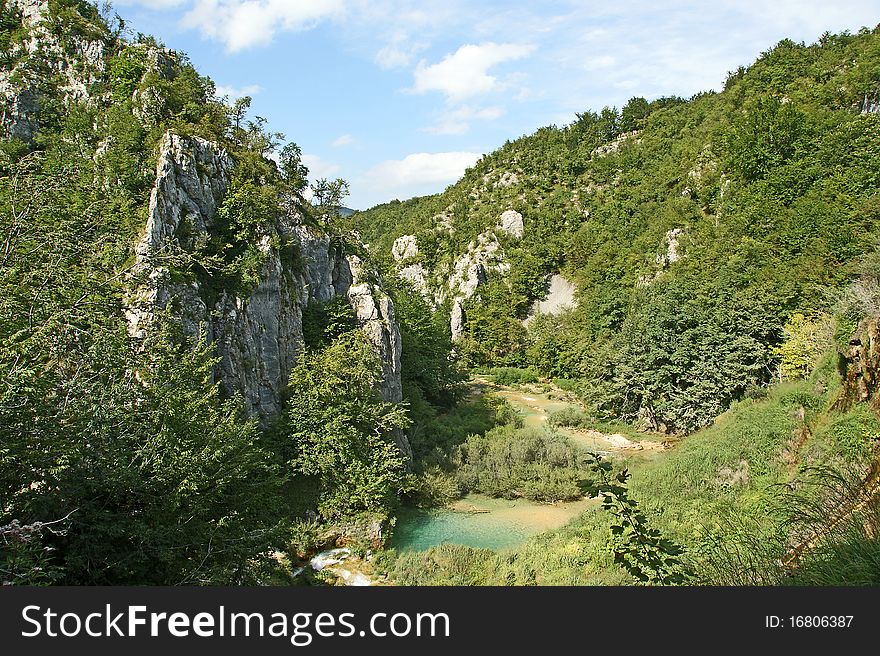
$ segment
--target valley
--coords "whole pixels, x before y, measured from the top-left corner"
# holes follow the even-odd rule
[[[728,75],[719,89],[680,96],[633,97],[620,107],[580,108],[569,123],[545,125],[482,154],[444,191],[354,211],[345,206],[349,183],[315,174],[330,170],[251,109],[251,96],[230,96],[181,52],[130,28],[107,9],[82,0],[7,0],[0,5],[0,580],[5,585],[879,585],[880,581],[880,111],[880,27],[817,35],[813,43],[783,39]]]

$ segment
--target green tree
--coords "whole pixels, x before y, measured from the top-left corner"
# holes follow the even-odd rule
[[[335,521],[350,518],[364,512],[385,516],[394,504],[405,482],[404,460],[395,442],[395,434],[409,425],[403,406],[382,401],[377,389],[382,377],[380,362],[362,331],[351,331],[341,335],[325,349],[305,354],[291,374],[284,432],[290,443],[285,447],[293,473],[316,479],[319,487],[318,511],[326,520]]]
[[[282,150],[280,156],[280,163],[282,175],[284,179],[293,191],[300,195],[308,185],[308,179],[309,170],[302,162],[302,152],[300,147],[296,143],[290,142]]]
[[[313,208],[318,219],[324,226],[328,225],[339,216],[343,199],[349,195],[349,184],[344,180],[340,179],[330,180],[323,177],[311,185]]]
[[[760,96],[745,107],[742,115],[736,118],[727,139],[727,162],[731,169],[750,181],[760,179],[773,169],[781,165],[794,155],[798,142],[807,131],[808,117],[789,102],[784,102],[775,97]]]

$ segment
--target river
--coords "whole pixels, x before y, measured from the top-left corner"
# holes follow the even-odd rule
[[[448,508],[428,510],[405,508],[400,511],[390,546],[403,551],[422,550],[445,543],[497,550],[520,545],[533,535],[563,526],[597,501],[586,499],[569,503],[543,504],[521,499],[508,500],[491,498],[481,494],[469,494]],[[560,394],[535,390],[523,390],[492,384],[478,378],[473,384],[478,393],[489,391],[507,399],[522,416],[525,426],[546,426],[548,414],[574,405],[562,399]],[[660,451],[660,443],[652,441],[633,442],[621,435],[605,435],[596,431],[586,431],[561,428],[560,431],[582,448],[606,454],[612,453],[637,458],[649,457]]]

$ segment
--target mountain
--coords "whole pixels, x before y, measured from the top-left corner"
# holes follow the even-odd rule
[[[401,337],[393,302],[356,239],[335,229],[322,209],[304,200],[298,147],[281,148],[261,124],[217,99],[213,82],[199,75],[184,56],[145,36],[123,39],[120,27],[89,3],[70,0],[11,0],[2,4],[0,222],[5,245],[0,280],[3,316],[0,320],[2,531],[20,547],[4,555],[3,581],[85,583],[255,581],[261,553],[272,543],[282,545],[309,512],[341,534],[375,535],[387,517],[411,456],[402,412]],[[280,167],[268,155],[277,148],[282,152]],[[331,424],[338,432],[323,438],[322,430]],[[240,558],[257,558],[242,570]]]
[[[880,373],[880,30],[824,35],[813,45],[782,41],[750,66],[731,73],[723,90],[689,98],[632,99],[624,108],[582,112],[571,125],[543,127],[488,154],[444,193],[355,212],[338,208],[345,181],[308,183],[300,148],[249,115],[246,99],[228,106],[183,55],[144,35],[126,38],[123,23],[81,0],[8,0],[0,6],[0,570],[4,584],[324,584],[349,580],[444,584],[877,584]],[[443,543],[420,553],[387,549],[387,538],[418,508],[468,507],[468,494],[517,499],[537,515],[577,499],[577,519],[501,552]],[[350,570],[314,572],[311,559],[329,547],[348,548]]]
[[[751,65],[730,74],[722,91],[696,94],[693,98],[632,99],[620,110],[584,111],[571,125],[544,127],[485,156],[442,194],[382,205],[358,214],[356,227],[378,255],[448,317],[457,352],[469,365],[530,367],[540,375],[576,380],[579,396],[600,417],[622,419],[652,430],[686,434],[709,424],[732,403],[785,376],[779,361],[794,316],[816,317],[833,311],[878,247],[878,162],[880,31],[864,29],[857,34],[825,35],[811,46],[783,40]],[[560,284],[567,289],[566,306],[528,319]],[[813,355],[801,354],[808,369]]]

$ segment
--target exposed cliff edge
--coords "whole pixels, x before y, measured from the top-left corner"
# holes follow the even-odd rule
[[[99,30],[79,32],[72,30],[68,33],[52,22],[58,19],[51,14],[48,0],[8,0],[7,9],[19,14],[23,25],[29,30],[28,38],[13,45],[8,55],[11,63],[0,70],[0,133],[6,139],[17,138],[27,143],[31,143],[38,128],[44,86],[52,75],[58,78],[58,90],[64,105],[89,100],[91,88],[105,72],[104,52],[107,45],[106,35]]]
[[[216,144],[197,137],[184,137],[168,132],[161,141],[155,183],[151,195],[145,233],[137,245],[134,272],[137,288],[130,296],[126,313],[131,335],[141,338],[167,307],[189,337],[201,336],[215,346],[220,361],[214,374],[227,394],[240,394],[251,413],[265,420],[280,413],[287,381],[303,347],[303,309],[311,302],[324,303],[335,297],[346,297],[361,330],[367,335],[382,363],[383,381],[379,392],[385,401],[401,402],[401,340],[392,300],[372,281],[376,278],[356,255],[347,254],[330,238],[305,225],[297,213],[291,209],[279,219],[261,224],[259,247],[263,257],[256,286],[241,295],[231,289],[216,289],[198,280],[175,275],[172,263],[190,255],[217,229],[215,215],[227,189],[234,164],[228,153]],[[397,440],[404,455],[411,451],[404,435]],[[276,246],[279,241],[292,245],[294,253]]]
[[[458,340],[464,333],[465,319],[464,302],[469,299],[494,275],[505,277],[511,268],[506,260],[502,241],[523,239],[524,225],[522,214],[513,210],[507,210],[500,215],[497,225],[480,234],[466,246],[464,253],[447,267],[438,266],[433,270],[428,269],[423,262],[419,261],[420,252],[417,238],[412,235],[404,235],[395,241],[392,248],[392,255],[400,278],[409,281],[435,308],[448,300],[451,304],[450,331],[453,340]],[[444,215],[438,215],[437,231],[449,230],[444,221]]]
[[[843,389],[837,404],[839,409],[846,409],[858,403],[867,403],[876,412],[880,412],[880,317],[870,317],[863,320],[849,342],[849,346],[841,356],[841,372],[844,383]]]

